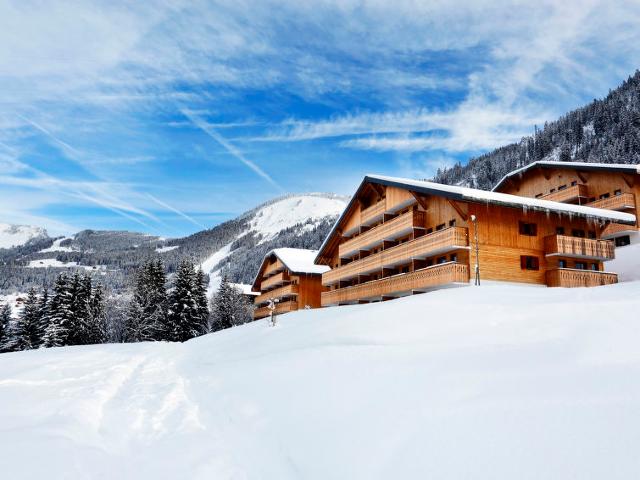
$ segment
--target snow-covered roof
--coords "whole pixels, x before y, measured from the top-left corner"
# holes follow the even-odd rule
[[[277,248],[268,252],[265,256],[263,262],[272,255],[275,255],[285,266],[292,274],[321,274],[331,269],[325,265],[316,265],[314,261],[319,251],[315,250],[292,248]],[[255,287],[262,265],[253,282],[253,287]]]
[[[454,200],[478,203],[486,203],[545,212],[552,212],[586,218],[592,218],[626,224],[635,225],[636,217],[632,214],[609,210],[550,201],[464,187],[448,185],[425,181],[403,178],[369,174],[365,176],[359,187],[358,192],[365,183],[373,183],[407,189],[419,193],[442,197]],[[340,223],[358,195],[354,195],[352,200],[343,213],[333,226],[331,231],[323,243],[316,258],[317,261]]]
[[[536,161],[513,171],[505,175],[494,187],[491,191],[497,191],[503,184],[506,180],[514,176],[520,175],[533,168],[567,168],[576,169],[582,171],[616,171],[629,174],[640,174],[640,165],[634,164],[616,164],[581,162],[542,161]]]
[[[252,289],[252,285],[240,283],[231,283],[230,285],[243,295],[257,296],[258,294],[257,292],[253,292]]]

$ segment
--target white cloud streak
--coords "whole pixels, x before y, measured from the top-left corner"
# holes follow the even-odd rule
[[[151,200],[157,204],[168,210],[172,211],[193,224],[198,227],[204,229],[208,228],[190,216],[176,208],[168,204],[152,195],[147,193],[146,196]]]
[[[248,159],[233,145],[198,116],[186,109],[181,109],[182,114],[186,117],[196,126],[222,146],[234,157],[255,173],[261,178],[265,180],[279,191],[283,190],[282,188],[272,177],[256,164],[252,161]]]

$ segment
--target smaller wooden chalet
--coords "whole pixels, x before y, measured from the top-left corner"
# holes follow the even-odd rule
[[[604,262],[614,258],[615,243],[601,238],[612,222],[629,227],[636,226],[636,217],[632,213],[583,206],[403,178],[367,175],[321,247],[315,260],[316,264],[330,266],[331,270],[322,275],[322,284],[327,290],[321,293],[322,306],[375,302],[452,286],[464,285],[476,280],[476,270],[481,280],[525,283],[561,287],[595,286],[617,283],[617,274],[604,269]]]
[[[290,248],[278,248],[267,253],[252,285],[252,291],[258,293],[254,301],[255,308],[254,319],[265,318],[271,314],[268,305],[270,300],[276,301],[276,314],[281,314],[305,308],[317,308],[321,306],[322,274],[329,270],[328,266],[314,264],[314,260],[318,252],[313,250]]]
[[[537,161],[511,172],[503,177],[494,187],[493,191],[528,197],[630,213],[637,216],[640,205],[640,166],[633,164],[610,164],[577,162]],[[628,225],[612,222],[602,233],[602,239],[613,239],[617,247],[640,242],[640,233],[637,225]]]

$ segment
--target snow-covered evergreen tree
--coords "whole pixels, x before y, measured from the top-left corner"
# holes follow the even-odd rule
[[[102,285],[99,284],[92,288],[89,303],[87,322],[86,339],[88,344],[98,344],[106,342],[107,332],[107,326],[105,312],[105,304],[104,291]]]
[[[197,269],[195,277],[195,289],[196,299],[200,314],[202,326],[203,324],[208,332],[209,329],[210,317],[207,295],[207,278],[201,268]]]
[[[45,287],[39,301],[38,308],[38,315],[39,319],[38,330],[38,334],[40,341],[38,345],[33,348],[39,348],[44,346],[47,327],[49,320],[49,297],[48,288]]]
[[[165,268],[161,261],[147,261],[139,270],[136,279],[133,296],[130,304],[125,329],[125,337],[127,342],[133,342],[159,340],[169,340],[172,335],[171,329],[167,326],[166,313],[167,297]]]
[[[8,351],[21,351],[36,348],[40,341],[38,329],[39,325],[39,319],[38,298],[35,289],[31,288],[28,293],[21,311],[16,319],[10,323],[7,339],[4,345],[4,349]]]
[[[223,275],[222,281],[218,290],[213,297],[212,302],[212,330],[217,331],[246,323],[252,320],[252,311],[250,305],[237,288],[230,283],[227,276]]]
[[[171,340],[183,342],[200,335],[206,332],[206,326],[203,322],[202,313],[198,301],[195,267],[189,260],[183,260],[180,264],[176,273],[174,282],[174,286],[170,296],[169,307],[167,319]]]
[[[12,313],[11,308],[9,304],[4,304],[0,306],[0,352],[4,352],[7,351],[6,345],[11,342],[9,335],[10,324],[12,321],[11,317]]]
[[[45,336],[45,347],[55,347],[68,345],[70,329],[74,322],[74,315],[72,309],[73,300],[72,295],[71,284],[67,275],[62,274],[57,277],[54,287],[49,306],[49,320]]]

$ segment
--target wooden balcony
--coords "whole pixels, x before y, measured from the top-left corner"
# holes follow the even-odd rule
[[[411,273],[401,274],[352,286],[321,293],[322,306],[335,305],[345,303],[352,303],[362,300],[375,300],[387,296],[396,296],[443,286],[457,284],[465,284],[469,282],[469,267],[465,264],[452,262],[421,269]]]
[[[590,287],[614,284],[618,282],[617,274],[605,272],[588,270],[581,270],[565,268],[560,268],[546,271],[546,282],[548,287],[563,287],[567,288],[580,287]]]
[[[343,258],[350,256],[361,250],[366,250],[380,244],[385,240],[395,240],[409,233],[415,228],[424,228],[425,222],[425,212],[417,211],[412,211],[401,215],[374,227],[371,229],[355,237],[350,239],[339,245],[339,256]]]
[[[637,227],[632,225],[628,225],[616,223],[609,223],[603,230],[601,235],[603,239],[610,239],[615,238],[619,236],[626,235],[638,231]]]
[[[265,269],[263,273],[264,276],[267,277],[274,274],[284,270],[284,264],[278,259],[272,264],[268,265]]]
[[[544,238],[546,256],[560,256],[576,258],[583,258],[603,260],[610,260],[615,258],[614,250],[615,248],[613,242],[609,240],[599,240],[558,235],[551,235]]]
[[[555,192],[543,195],[540,199],[566,203],[575,201],[581,198],[588,198],[588,187],[582,184],[578,184]]]
[[[413,259],[424,259],[437,254],[468,247],[468,229],[463,227],[451,227],[415,239],[390,248],[340,267],[335,268],[323,274],[322,281],[323,285],[332,285],[341,280],[347,280],[360,275],[365,275],[375,271],[379,271],[383,268],[407,263]]]
[[[298,305],[297,301],[292,300],[292,301],[283,302],[277,304],[275,312],[277,315],[286,313],[298,310]],[[254,310],[254,319],[258,319],[267,317],[271,315],[271,310],[267,307],[262,307]]]
[[[260,284],[260,289],[263,290],[274,287],[278,286],[290,280],[289,274],[286,272],[281,272],[261,281]]]
[[[386,210],[386,202],[384,199],[369,207],[361,210],[361,220],[360,220],[363,225],[368,225],[377,221],[381,219]]]
[[[299,284],[289,284],[263,293],[255,297],[254,304],[259,305],[268,302],[270,298],[278,299],[287,296],[297,295],[299,291]]]
[[[617,195],[607,198],[597,200],[586,205],[590,207],[619,211],[623,210],[636,209],[635,195],[631,193],[622,193],[624,194]]]

